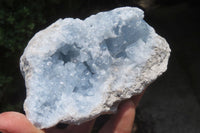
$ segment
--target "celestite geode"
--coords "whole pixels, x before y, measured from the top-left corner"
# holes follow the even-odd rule
[[[145,87],[163,73],[167,68],[168,59],[170,54],[170,49],[165,39],[156,34],[153,28],[148,25],[143,19],[143,11],[137,8],[129,7],[122,7],[106,12],[102,12],[91,16],[83,20],[70,18],[60,19],[45,29],[38,32],[34,36],[30,41],[25,49],[20,61],[20,68],[25,80],[27,91],[27,97],[24,104],[24,108],[27,117],[33,124],[39,128],[46,128],[51,127],[59,122],[63,122],[71,124],[79,124],[94,118],[103,113],[108,113],[115,112],[120,101],[129,98],[133,95],[140,93]]]

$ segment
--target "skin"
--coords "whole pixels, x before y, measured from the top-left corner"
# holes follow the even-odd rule
[[[95,122],[95,120],[90,121],[82,124],[80,125],[70,125],[66,128],[64,129],[59,129],[55,127],[54,127],[47,129],[42,130],[38,129],[29,122],[27,118],[23,114],[16,112],[6,112],[0,114],[0,131],[4,133],[90,133],[92,129]],[[143,94],[144,93],[141,94],[133,97],[121,103],[119,106],[118,112],[111,117],[109,121],[100,129],[99,133],[131,133],[135,117],[136,109],[137,106]]]

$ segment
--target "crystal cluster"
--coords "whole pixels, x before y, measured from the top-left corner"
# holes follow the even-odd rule
[[[146,23],[143,19],[143,11],[137,8],[129,7],[122,7],[106,12],[102,12],[91,16],[83,20],[70,18],[60,19],[45,29],[35,34],[26,47],[20,61],[20,68],[25,80],[27,91],[27,97],[24,104],[24,108],[27,117],[33,124],[39,128],[47,128],[53,126],[59,122],[63,122],[71,124],[79,124],[94,118],[103,113],[107,113],[116,112],[119,101],[129,98],[133,95],[140,93],[145,87],[163,73],[167,68],[168,59],[170,54],[170,49],[165,39],[156,34],[153,28]]]

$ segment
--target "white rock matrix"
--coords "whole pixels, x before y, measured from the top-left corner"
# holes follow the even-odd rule
[[[97,117],[102,114],[115,112],[120,101],[129,98],[134,95],[142,92],[145,87],[165,71],[166,71],[170,50],[169,46],[165,39],[155,33],[154,29],[143,20],[143,11],[137,8],[131,7],[122,7],[109,11],[96,14],[89,17],[84,20],[70,18],[60,19],[45,29],[38,32],[34,36],[29,42],[20,60],[20,68],[25,80],[27,91],[27,97],[24,104],[24,108],[27,117],[37,128],[48,128],[53,126],[60,122],[71,124],[80,124]]]

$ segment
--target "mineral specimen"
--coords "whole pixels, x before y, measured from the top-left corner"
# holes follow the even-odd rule
[[[26,82],[27,93],[27,97],[24,104],[24,108],[27,117],[33,124],[39,128],[47,128],[53,126],[59,122],[63,122],[71,124],[79,124],[94,118],[102,114],[115,112],[120,101],[128,98],[143,91],[145,87],[163,73],[167,68],[168,59],[170,54],[170,49],[165,39],[156,34],[153,28],[148,25],[143,19],[143,11],[137,8],[129,7],[122,7],[106,12],[102,12],[89,17],[84,20],[68,18],[58,20],[50,26],[34,35],[28,44],[20,60],[20,68]]]

